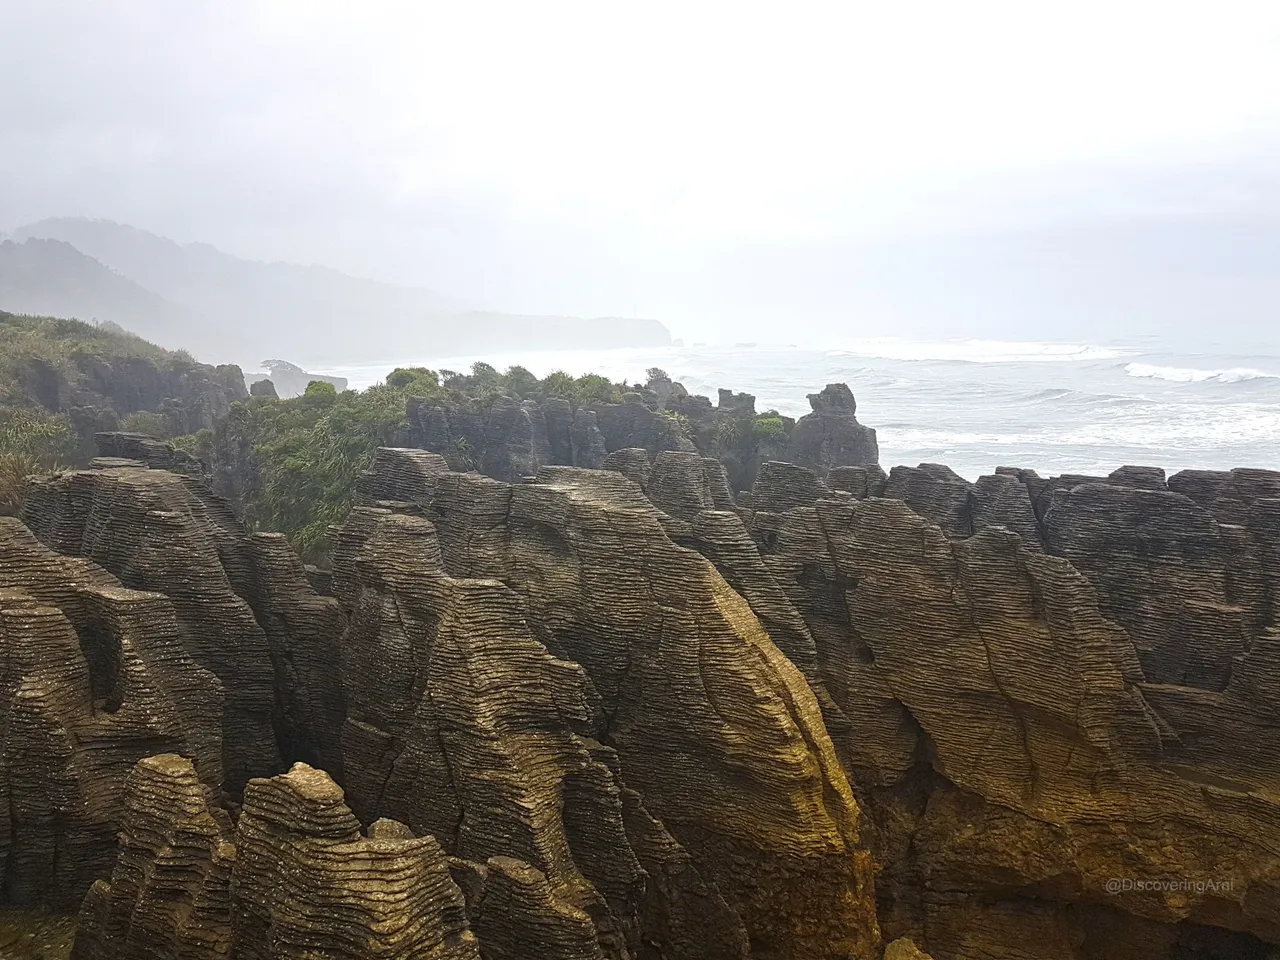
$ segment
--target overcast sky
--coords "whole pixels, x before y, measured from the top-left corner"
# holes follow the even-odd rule
[[[1194,235],[1231,263],[1243,234],[1262,246],[1244,252],[1258,273],[1280,274],[1274,242],[1280,235],[1280,2],[854,2],[823,4],[393,3],[0,0],[0,231],[47,216],[101,216],[253,258],[324,263],[359,275],[432,287],[481,306],[515,311],[656,316],[692,337],[735,331],[873,331],[876,326],[982,336],[1027,325],[1026,304],[1053,300],[1086,271],[1075,258],[1145,258],[1149,236]],[[1022,257],[1034,247],[1046,275],[1009,303],[981,292],[1026,274]],[[1157,259],[1148,276],[1112,301],[1154,293],[1171,261]],[[1132,236],[1128,249],[1099,253],[1099,237]]]

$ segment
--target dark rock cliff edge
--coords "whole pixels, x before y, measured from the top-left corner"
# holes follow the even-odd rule
[[[361,957],[637,960],[869,958],[1139,960],[1274,957],[1280,943],[1280,624],[1280,473],[1121,470],[1109,476],[1048,478],[1009,468],[970,483],[938,464],[881,471],[847,388],[828,387],[786,437],[798,464],[763,460],[743,493],[718,459],[656,442],[642,403],[566,414],[553,403],[504,405],[477,424],[442,408],[418,410],[419,446],[379,450],[323,577],[305,569],[279,535],[249,534],[197,465],[144,438],[103,435],[95,467],[31,483],[21,520],[0,517],[0,898],[10,908],[78,911],[77,960]],[[440,430],[482,438],[483,473],[457,471],[431,447]]]

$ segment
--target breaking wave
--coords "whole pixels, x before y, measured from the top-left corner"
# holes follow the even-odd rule
[[[953,361],[975,363],[1076,362],[1114,359],[1123,355],[1115,349],[1088,344],[1030,341],[1010,341],[971,339],[957,340],[915,341],[892,338],[869,338],[845,342],[838,350],[832,351],[833,355],[905,361]]]
[[[1253,368],[1236,368],[1212,370],[1166,366],[1138,363],[1130,363],[1125,366],[1126,373],[1131,377],[1157,379],[1173,382],[1190,383],[1212,382],[1231,383],[1262,379],[1280,379],[1280,375]]]

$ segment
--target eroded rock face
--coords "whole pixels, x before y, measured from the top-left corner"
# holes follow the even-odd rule
[[[1125,626],[1137,647],[1147,679],[1156,683],[1172,683],[1221,691],[1228,681],[1235,659],[1247,652],[1258,630],[1261,611],[1253,609],[1264,588],[1259,559],[1241,528],[1222,527],[1209,512],[1184,495],[1163,490],[1104,484],[1085,484],[1056,491],[1042,522],[1048,551],[1068,559],[1095,584],[1103,613]]]
[[[849,721],[849,738],[834,735],[874,830],[869,835],[879,861],[880,922],[888,936],[907,934],[939,958],[1015,955],[1035,943],[1033,955],[1073,957],[1264,956],[1262,943],[1280,940],[1272,781],[1272,661],[1277,633],[1268,611],[1240,600],[1267,596],[1259,559],[1268,552],[1268,504],[1260,499],[1246,509],[1249,525],[1233,533],[1183,495],[1158,488],[1149,472],[1125,471],[1118,483],[1064,483],[1055,488],[1044,518],[1044,545],[1013,533],[1010,510],[1026,524],[1028,502],[1001,480],[992,513],[1005,521],[965,533],[980,512],[977,486],[924,468],[903,478],[896,490],[905,501],[824,499],[780,513],[757,510],[751,521],[764,558],[810,628],[824,685]],[[1242,510],[1221,494],[1226,481],[1211,489],[1220,509]]]
[[[73,960],[161,960],[227,957],[237,960],[300,960],[314,956],[427,960],[479,960],[481,953],[443,853],[433,838],[416,838],[402,825],[380,820],[365,835],[328,774],[298,763],[287,775],[251,781],[234,834],[224,814],[209,805],[189,760],[164,754],[140,762],[127,781],[120,856],[110,880],[95,883],[84,903]]]
[[[153,468],[187,474],[198,475],[204,471],[198,459],[166,442],[146,435],[120,432],[101,432],[94,435],[94,441],[100,457],[117,458],[124,460],[132,460]]]
[[[222,766],[220,718],[224,693],[216,677],[199,667],[182,647],[175,610],[164,596],[124,589],[106,571],[78,558],[63,558],[42,545],[14,518],[0,518],[0,812],[0,893],[6,903],[66,910],[76,905],[92,881],[111,872],[121,811],[121,785],[133,764],[159,749],[182,751],[206,762],[209,787],[221,790]]]
[[[1096,588],[1101,612],[1123,626],[1137,647],[1147,681],[1221,690],[1228,683],[1234,664],[1276,620],[1276,599],[1280,576],[1275,547],[1280,526],[1280,502],[1267,494],[1280,493],[1280,479],[1264,471],[1189,472],[1167,481],[1159,468],[1127,466],[1104,478],[1066,476],[1045,480],[1029,471],[1004,470],[970,484],[942,466],[925,464],[917,468],[895,468],[882,495],[905,501],[913,511],[933,521],[951,538],[959,541],[983,530],[1003,527],[1019,535],[1025,546],[1068,559]]]
[[[344,709],[336,645],[342,626],[337,601],[317,595],[295,555],[278,535],[248,535],[226,503],[211,493],[204,478],[129,466],[65,473],[30,485],[22,517],[37,537],[62,554],[91,560],[128,588],[162,594],[169,600],[183,652],[218,679],[223,689],[221,763],[227,789],[236,795],[250,778],[280,771],[286,759],[310,759],[340,773],[339,733]]]
[[[483,863],[494,857],[514,858],[540,872],[547,899],[587,918],[593,941],[597,931],[608,956],[625,956],[625,942],[635,939],[635,905],[641,870],[627,843],[617,787],[572,728],[587,717],[581,667],[553,659],[524,625],[519,599],[504,585],[490,580],[456,579],[445,575],[433,526],[424,519],[379,510],[356,559],[359,588],[344,644],[351,709],[342,738],[352,804],[365,822],[388,816],[439,838],[452,856]]]
[[[846,383],[828,384],[821,392],[807,396],[813,412],[797,420],[790,437],[789,456],[796,464],[813,468],[820,475],[837,466],[867,466],[879,463],[878,446],[875,430],[859,423],[856,417],[856,403],[853,395]]]
[[[0,831],[5,896],[43,902],[98,877],[84,904],[78,957],[407,957],[625,960],[893,957],[1057,957],[1086,960],[1264,957],[1280,939],[1280,824],[1275,801],[1280,699],[1280,485],[1265,471],[1175,475],[1130,466],[1103,478],[1047,478],[1009,469],[971,483],[944,468],[835,467],[822,478],[794,464],[764,462],[751,497],[734,499],[721,463],[696,453],[631,447],[600,457],[608,471],[545,464],[516,484],[448,470],[447,458],[419,449],[380,449],[336,544],[326,598],[277,535],[247,536],[199,478],[162,473],[117,456],[33,488],[28,519],[46,547],[14,522],[0,538],[0,788],[14,813]],[[311,762],[233,789],[254,763],[279,768],[283,757]],[[243,737],[254,720],[277,756],[255,759]],[[232,680],[256,693],[219,709],[211,697]],[[547,433],[574,450],[573,425],[560,409]],[[225,662],[229,637],[245,662]]]
[[[750,609],[702,556],[673,542],[665,525],[679,520],[658,512],[622,475],[560,467],[546,469],[537,483],[508,485],[474,475],[443,474],[411,502],[425,508],[422,518],[362,507],[338,541],[355,574],[334,572],[353,613],[344,648],[363,654],[348,665],[350,713],[342,742],[351,800],[364,820],[388,815],[435,835],[459,859],[490,864],[487,883],[499,882],[503,902],[531,904],[555,898],[565,944],[577,942],[572,910],[590,918],[600,956],[743,957],[748,947],[782,956],[872,956],[876,937],[866,859],[857,842],[856,809],[805,679],[773,644]],[[649,481],[691,516],[703,497],[680,486],[684,479],[707,484],[707,462],[694,458],[657,464]],[[494,875],[495,856],[522,862],[544,876],[547,890],[510,863]],[[722,473],[705,490],[706,505],[727,494]]]
[[[874,466],[879,458],[874,431],[856,422],[854,397],[846,384],[833,384],[809,398],[815,412],[799,421],[778,416],[776,433],[757,435],[755,397],[722,389],[716,406],[705,396],[690,396],[681,385],[661,380],[646,395],[628,394],[623,403],[596,403],[572,407],[566,399],[554,398],[537,403],[502,396],[486,402],[471,400],[447,405],[415,398],[408,400],[409,444],[442,455],[454,470],[474,470],[509,483],[536,474],[542,466],[574,466],[597,470],[618,451],[641,449],[651,461],[666,452],[699,453],[723,462],[733,489],[750,489],[763,462],[773,458],[791,459],[823,470],[845,466]]]

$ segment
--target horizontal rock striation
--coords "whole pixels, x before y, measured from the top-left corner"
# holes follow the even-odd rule
[[[703,557],[671,539],[689,524],[655,509],[636,484],[615,473],[548,466],[534,483],[510,485],[477,475],[432,475],[420,493],[398,490],[422,517],[359,507],[338,540],[340,555],[355,573],[335,568],[335,593],[353,606],[345,649],[361,654],[347,665],[349,714],[343,738],[345,770],[353,805],[364,820],[388,815],[437,836],[453,855],[475,863],[506,856],[538,870],[556,901],[591,918],[602,957],[645,955],[644,944],[662,944],[654,956],[723,957],[757,955],[833,957],[872,955],[876,937],[867,860],[857,841],[858,811],[822,724],[818,703],[804,678],[776,647],[750,608]],[[692,455],[661,454],[649,476],[649,489],[686,517],[731,503],[721,470]],[[502,884],[513,903],[544,896],[512,866]]]
[[[1240,497],[1234,476],[1163,478],[1143,469],[1049,483],[1011,470],[971,485],[938,467],[893,470],[881,500],[822,496],[809,506],[787,504],[764,488],[753,497],[752,530],[765,561],[810,628],[823,685],[848,719],[850,736],[833,735],[862,801],[879,866],[880,921],[888,935],[909,934],[939,958],[1017,955],[1033,942],[1036,956],[1087,957],[1264,956],[1263,942],[1280,941],[1272,721],[1276,629],[1266,562],[1277,547],[1269,497]],[[1225,517],[1245,522],[1225,525],[1190,497],[1192,491]]]
[[[235,795],[251,777],[275,773],[289,760],[311,760],[340,773],[339,737],[344,707],[336,644],[343,628],[337,601],[317,595],[295,555],[279,535],[249,535],[226,503],[212,493],[203,477],[129,466],[109,466],[105,469],[68,472],[30,483],[22,517],[35,535],[60,553],[93,561],[128,588],[163,594],[172,606],[181,647],[195,662],[218,678],[223,689],[221,762],[227,789]]]
[[[503,584],[490,580],[455,578],[445,575],[433,526],[422,518],[379,510],[356,559],[360,587],[344,643],[350,707],[342,742],[351,802],[365,822],[388,816],[437,837],[452,856],[484,864],[494,857],[513,858],[538,872],[548,905],[581,914],[604,956],[623,957],[636,934],[635,895],[641,881],[640,867],[626,840],[618,789],[573,728],[587,718],[581,667],[553,659],[525,626],[519,599]]]
[[[77,958],[403,957],[622,960],[1056,957],[1084,960],[1264,959],[1280,942],[1280,715],[1280,473],[1120,469],[1105,477],[1046,477],[1010,468],[972,482],[935,463],[885,472],[849,451],[869,448],[846,390],[830,386],[778,445],[810,444],[806,467],[752,448],[750,467],[715,453],[756,416],[754,397],[723,392],[716,408],[666,382],[656,410],[647,394],[590,409],[555,400],[416,410],[413,429],[442,431],[439,449],[383,447],[359,481],[351,517],[333,533],[332,570],[306,570],[278,534],[248,534],[202,475],[160,470],[164,453],[116,436],[95,466],[33,484],[22,523],[0,524],[0,782],[0,869],[8,902],[62,906],[84,893]],[[683,408],[688,444],[652,443]],[[735,469],[754,478],[750,493],[733,494]]]
[[[100,457],[133,461],[152,468],[196,475],[203,473],[202,463],[198,459],[166,442],[146,435],[117,432],[98,432],[93,438]]]
[[[222,775],[220,718],[224,693],[216,677],[201,668],[183,649],[174,608],[164,596],[125,589],[97,565],[53,553],[14,518],[0,518],[0,811],[0,898],[11,904],[66,909],[76,906],[93,879],[108,874],[114,859],[124,777],[137,761],[159,750],[181,751],[206,762],[209,787],[220,790]]]
[[[402,825],[380,820],[364,834],[329,775],[299,763],[286,775],[251,781],[234,833],[223,813],[209,805],[190,761],[170,754],[142,760],[128,778],[119,859],[109,881],[97,881],[85,900],[72,960],[162,960],[225,957],[234,960],[279,960],[317,957],[431,960],[479,960],[481,953],[469,926],[462,897],[439,846],[431,837],[416,838]]]
[[[879,463],[878,445],[875,430],[859,423],[856,417],[856,401],[849,387],[844,383],[827,384],[821,392],[807,396],[812,412],[797,421],[790,437],[789,458],[799,465],[810,467],[823,476],[833,468],[844,466],[871,466]]]
[[[1101,612],[1124,627],[1137,648],[1146,680],[1219,690],[1227,686],[1234,664],[1275,621],[1280,572],[1275,548],[1280,527],[1280,475],[1265,471],[1189,472],[1168,479],[1159,468],[1122,467],[1107,477],[1066,476],[1045,480],[1029,471],[1004,470],[970,484],[942,466],[925,464],[917,468],[894,467],[882,496],[904,500],[914,511],[936,523],[950,539],[963,539],[990,527],[1003,527],[1017,534],[1028,548],[1068,559],[1096,588]]]

